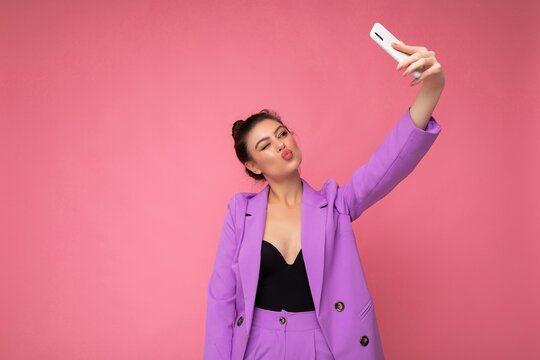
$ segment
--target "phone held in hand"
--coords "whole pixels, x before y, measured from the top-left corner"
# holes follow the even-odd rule
[[[392,42],[399,42],[399,40],[389,31],[381,24],[377,22],[373,26],[370,32],[370,37],[380,46],[393,58],[398,62],[408,57],[410,55],[399,51],[392,47]],[[418,79],[421,75],[421,71],[416,70],[411,73],[414,77]]]

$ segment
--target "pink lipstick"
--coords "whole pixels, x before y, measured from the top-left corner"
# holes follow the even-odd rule
[[[290,160],[292,158],[293,154],[291,150],[285,149],[287,150],[283,150],[282,155],[282,157],[286,160]]]

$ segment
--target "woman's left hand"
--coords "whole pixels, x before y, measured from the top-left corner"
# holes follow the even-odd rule
[[[416,78],[411,81],[410,86],[413,86],[423,81],[427,84],[439,86],[444,86],[444,75],[442,71],[442,66],[435,57],[435,52],[429,50],[425,47],[408,45],[402,42],[395,43],[392,43],[392,48],[410,55],[406,58],[397,64],[396,71],[406,67],[406,69],[401,76],[404,76],[416,70],[421,71],[421,75],[417,80]]]

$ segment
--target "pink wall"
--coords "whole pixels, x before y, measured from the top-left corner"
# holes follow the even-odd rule
[[[342,184],[364,163],[420,90],[394,70],[395,64],[367,35],[374,22],[380,21],[405,42],[435,50],[446,74],[446,87],[434,114],[444,131],[414,173],[355,222],[355,232],[376,306],[387,359],[540,359],[540,231],[539,59],[538,1],[526,1],[420,2],[320,1],[316,2],[236,1],[162,2],[144,1],[5,1],[0,2],[0,239],[0,359],[201,359],[202,353],[207,286],[227,201],[235,191],[258,191],[233,154],[231,123],[265,107],[276,109],[297,133],[303,153],[302,174],[317,189],[330,177]],[[335,163],[333,154],[349,154],[347,162]]]

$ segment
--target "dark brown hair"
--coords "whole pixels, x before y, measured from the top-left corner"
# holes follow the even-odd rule
[[[251,130],[260,122],[266,119],[271,119],[276,121],[285,126],[290,133],[289,130],[282,121],[280,116],[274,111],[267,109],[263,109],[256,113],[251,115],[245,120],[239,120],[235,121],[232,127],[232,136],[234,140],[234,146],[236,154],[240,162],[244,165],[245,162],[253,160],[247,147],[247,136]],[[257,174],[245,167],[245,172],[251,177],[258,181],[262,181],[266,179],[263,174]]]

